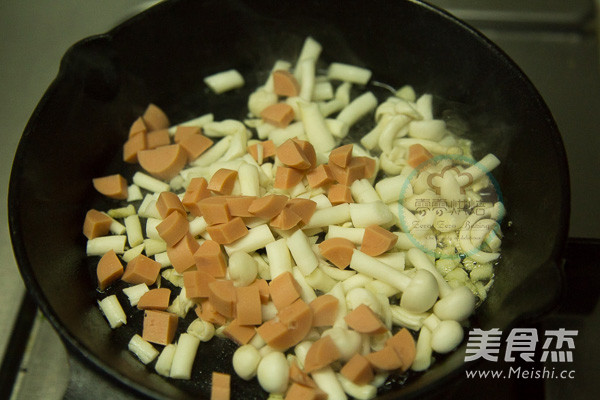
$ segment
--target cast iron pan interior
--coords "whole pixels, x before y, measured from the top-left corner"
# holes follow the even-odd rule
[[[133,121],[151,101],[163,108],[175,123],[212,111],[216,120],[245,117],[247,95],[264,80],[276,58],[294,61],[306,36],[311,35],[323,45],[322,62],[338,61],[369,67],[373,72],[373,79],[397,87],[411,83],[418,93],[435,93],[438,112],[448,110],[467,119],[470,128],[465,135],[476,140],[476,158],[493,151],[503,162],[495,173],[509,213],[504,222],[503,256],[493,289],[473,322],[483,328],[505,328],[546,311],[556,299],[560,288],[558,261],[567,230],[569,199],[568,171],[561,139],[549,111],[530,82],[506,56],[482,36],[460,22],[433,7],[410,1],[283,2],[218,0],[165,2],[130,20],[106,34],[86,39],[73,46],[63,58],[59,74],[40,102],[26,128],[16,154],[10,182],[9,217],[14,250],[26,285],[73,353],[132,390],[151,397],[208,398],[211,370],[233,373],[229,361],[235,346],[219,339],[201,345],[192,381],[168,381],[141,365],[125,346],[141,322],[142,314],[127,307],[128,326],[112,331],[98,309],[94,269],[98,259],[85,257],[85,239],[80,230],[88,208],[109,209],[117,204],[99,198],[91,184],[91,178],[119,172],[130,179],[135,169],[122,166],[120,148]],[[411,378],[405,386],[393,382],[387,385],[380,399],[421,394],[448,381],[462,369],[464,348],[437,362],[428,372]],[[209,92],[202,80],[207,75],[234,67],[247,79],[245,87],[219,96]],[[247,383],[233,375],[233,398],[265,397],[255,381]],[[120,293],[121,304],[129,304]]]

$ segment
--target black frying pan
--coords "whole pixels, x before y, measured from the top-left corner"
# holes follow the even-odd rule
[[[374,79],[396,87],[411,83],[418,93],[434,92],[438,111],[449,109],[465,117],[471,127],[465,134],[476,141],[476,158],[493,151],[503,162],[495,173],[509,213],[504,222],[503,255],[490,296],[479,309],[473,323],[485,329],[496,327],[504,330],[548,311],[557,299],[561,287],[559,258],[566,235],[569,210],[568,170],[560,135],[544,102],[527,78],[500,50],[471,28],[435,8],[413,1],[292,1],[176,1],[160,4],[103,35],[88,38],[74,45],[63,58],[59,74],[40,102],[26,128],[16,154],[9,188],[9,220],[15,254],[27,287],[72,352],[94,368],[138,394],[160,398],[208,398],[211,370],[231,372],[230,358],[235,346],[218,338],[200,348],[192,381],[172,381],[151,373],[127,351],[126,344],[141,322],[141,314],[128,309],[129,324],[113,332],[98,309],[94,270],[97,260],[85,257],[85,241],[80,229],[86,210],[92,207],[105,209],[116,205],[98,197],[91,185],[91,178],[118,172],[130,179],[134,169],[122,166],[120,150],[132,122],[150,101],[162,107],[175,123],[212,111],[217,119],[244,117],[247,95],[264,80],[276,57],[294,61],[306,36],[311,35],[323,45],[323,62],[340,61],[372,68]],[[426,373],[412,376],[405,385],[393,384],[379,398],[421,395],[448,382],[462,370],[465,344],[456,352],[440,360]],[[245,88],[219,96],[211,94],[202,82],[203,76],[234,67],[246,77]],[[234,398],[265,397],[256,382],[246,383],[233,375]]]

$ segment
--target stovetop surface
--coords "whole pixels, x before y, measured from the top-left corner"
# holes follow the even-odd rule
[[[597,302],[600,291],[600,271],[598,267],[600,252],[600,221],[596,216],[600,199],[600,186],[597,179],[600,163],[597,153],[600,148],[600,74],[598,44],[598,21],[595,3],[590,0],[508,0],[502,1],[436,0],[430,2],[448,10],[477,27],[517,62],[541,93],[552,112],[563,136],[570,168],[572,200],[570,238],[565,255],[566,290],[560,308],[535,326],[538,331],[563,328],[579,331],[572,367],[575,371],[576,379],[490,379],[464,380],[453,385],[442,396],[469,398],[480,397],[483,389],[489,398],[511,398],[584,399],[600,390],[600,378],[596,365],[600,352],[596,339],[600,318]],[[153,2],[129,0],[106,0],[100,2],[26,0],[0,3],[0,31],[4,40],[0,42],[2,73],[0,88],[3,94],[0,111],[4,125],[0,148],[1,189],[5,199],[14,151],[28,118],[58,70],[60,58],[69,46],[81,38],[106,31]],[[6,203],[2,203],[0,256],[0,352],[0,399],[12,393],[14,399],[58,399],[63,397],[71,373],[66,353],[55,332],[41,315],[36,316],[35,306],[24,295],[25,291],[12,255],[8,232]],[[71,386],[68,398],[77,399],[87,389]],[[507,369],[512,365],[488,364],[489,369]],[[95,390],[110,390],[108,383],[104,382]]]

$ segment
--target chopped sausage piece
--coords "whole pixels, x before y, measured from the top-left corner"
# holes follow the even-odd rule
[[[416,346],[414,338],[411,334],[406,328],[403,328],[393,336],[387,340],[386,345],[392,347],[396,352],[402,363],[401,369],[403,373],[408,370],[414,361],[416,354]]]
[[[187,162],[187,154],[179,144],[171,144],[153,149],[143,150],[138,152],[138,160],[140,165],[146,172],[159,179],[168,180],[176,176],[185,165]]]
[[[323,336],[312,344],[307,353],[304,365],[304,370],[306,373],[310,373],[314,371],[325,367],[338,359],[341,355],[337,346],[331,337],[332,336]]]
[[[245,345],[253,338],[256,333],[256,328],[252,325],[241,325],[237,319],[232,320],[228,326],[223,330],[223,334],[233,341],[240,345]]]
[[[377,225],[371,225],[366,228],[361,245],[360,250],[364,253],[373,257],[381,255],[394,247],[398,239],[398,236],[391,232]]]
[[[301,369],[298,365],[296,361],[292,361],[290,367],[289,377],[291,381],[308,387],[317,388],[317,386],[313,379],[309,377],[309,375]]]
[[[310,161],[300,146],[293,139],[289,139],[278,147],[276,153],[277,157],[285,166],[297,169],[304,170],[309,169],[311,165]]]
[[[138,163],[138,152],[147,149],[147,137],[145,132],[143,132],[130,137],[124,144],[123,147],[123,161],[129,163]]]
[[[284,195],[268,195],[263,197],[258,198],[251,203],[248,211],[254,215],[263,219],[269,220],[273,218],[281,212],[285,206],[288,200],[288,197]]]
[[[133,123],[130,128],[128,137],[131,138],[137,135],[138,134],[142,133],[144,134],[148,132],[147,126],[146,125],[142,117],[138,117]]]
[[[185,236],[189,229],[189,222],[180,212],[172,212],[155,227],[160,237],[166,242],[167,246],[173,246]]]
[[[236,296],[237,300],[236,309],[236,320],[241,325],[260,325],[262,322],[261,300],[258,286],[236,287]]]
[[[101,212],[94,209],[90,209],[86,214],[83,226],[83,233],[88,239],[92,239],[98,237],[107,235],[109,233],[112,222],[112,218],[105,214]]]
[[[302,220],[300,216],[293,211],[288,208],[284,208],[277,216],[270,221],[269,225],[274,228],[282,230],[289,230],[297,226]]]
[[[209,300],[217,312],[218,312],[228,318],[235,318],[236,291],[232,281],[226,280],[218,280],[213,282],[209,283]]]
[[[138,301],[137,308],[145,310],[149,309],[158,310],[164,310],[168,309],[171,292],[171,290],[167,288],[156,288],[150,290],[142,295]]]
[[[391,371],[398,369],[402,367],[402,362],[398,356],[395,350],[390,346],[385,346],[383,349],[378,351],[367,354],[366,357],[372,366],[378,370]]]
[[[230,384],[231,376],[225,373],[213,372],[212,375],[211,396],[210,400],[230,400]]]
[[[275,319],[269,320],[256,329],[259,334],[267,344],[276,350],[280,351],[284,351],[302,341],[310,330],[312,326],[312,312],[309,306],[301,299],[297,299],[295,302],[279,311],[279,320]]]
[[[313,313],[313,319],[312,326],[316,327],[333,326],[337,316],[338,306],[339,301],[336,297],[328,294],[319,296],[309,303],[309,305]]]
[[[173,212],[178,212],[185,216],[187,215],[186,211],[183,206],[182,202],[176,194],[172,192],[161,192],[156,202],[156,206],[157,210],[163,219],[165,218]]]
[[[207,240],[202,243],[194,254],[194,258],[196,263],[196,266],[199,271],[203,271],[216,278],[224,278],[226,273],[226,267],[227,267],[224,255],[219,244],[212,240]]]
[[[288,209],[296,214],[301,217],[301,222],[303,225],[307,224],[310,220],[316,209],[316,204],[313,200],[298,198],[289,199],[285,206],[286,209]]]
[[[266,280],[264,279],[256,279],[253,283],[248,286],[254,286],[258,287],[259,291],[260,299],[262,304],[267,304],[269,301],[270,297],[269,286]]]
[[[272,157],[276,155],[276,146],[272,140],[268,140],[250,145],[247,149],[248,153],[252,155],[255,160],[260,163],[266,159]],[[259,158],[259,145],[262,150],[262,157]]]
[[[288,71],[284,70],[276,70],[272,72],[273,82],[274,93],[280,96],[293,97],[298,95],[300,91],[300,85],[294,75]]]
[[[209,294],[209,289],[208,287],[209,283],[216,281],[216,278],[204,271],[195,271],[191,270],[183,272],[183,279],[187,297],[191,299],[208,298]]]
[[[203,271],[216,278],[224,278],[227,270],[227,264],[220,245],[213,240],[207,240],[199,246],[194,254],[194,258],[196,261],[196,267],[199,271]]]
[[[197,203],[199,210],[201,214],[209,225],[219,224],[228,222],[232,217],[229,210],[226,197],[218,196],[216,197],[208,197],[201,200]]]
[[[274,183],[274,187],[280,189],[289,189],[295,186],[302,181],[304,176],[304,172],[295,168],[291,168],[282,166],[278,166],[276,170],[275,178]]]
[[[198,203],[202,200],[211,196],[211,192],[207,189],[208,183],[205,178],[201,177],[192,178],[187,188],[182,200],[182,204],[192,215],[197,216],[202,216]]]
[[[373,334],[378,334],[386,332],[388,330],[377,315],[365,304],[361,304],[355,309],[347,314],[344,318],[349,327],[360,333]]]
[[[169,120],[167,116],[162,109],[157,106],[153,104],[149,104],[144,113],[142,117],[148,129],[148,131],[152,131],[162,129],[166,129],[170,126]]]
[[[206,229],[212,240],[220,244],[230,244],[248,234],[248,230],[243,220],[239,217],[236,217],[225,223],[208,226]]]
[[[328,192],[328,198],[332,205],[337,205],[345,203],[353,203],[352,195],[351,192],[350,187],[342,184],[334,184],[329,187]]]
[[[354,159],[363,164],[364,164],[365,168],[364,173],[364,178],[368,179],[372,178],[375,172],[376,168],[376,162],[374,158],[364,156],[361,156],[357,157],[353,157],[353,160]]]
[[[193,161],[206,151],[206,150],[212,146],[213,142],[211,139],[201,134],[192,134],[186,136],[179,141],[179,145],[180,144],[187,154],[188,158],[188,162]]]
[[[340,371],[341,374],[349,380],[358,385],[362,385],[367,384],[373,380],[374,376],[373,371],[371,365],[369,361],[366,357],[362,355],[357,353],[344,365]]]
[[[284,128],[288,126],[291,121],[293,120],[295,115],[292,107],[286,103],[277,103],[269,106],[262,110],[260,114],[261,118],[266,122],[280,128]]]
[[[175,314],[163,311],[151,310],[146,310],[144,314],[143,329],[142,338],[149,342],[162,345],[166,345],[171,343],[175,335],[178,323],[179,317]]]
[[[119,259],[114,250],[110,250],[102,256],[98,264],[97,269],[97,276],[100,290],[103,290],[123,275],[123,267]]]
[[[361,179],[365,176],[365,164],[353,157],[345,169],[334,164],[329,164],[332,173],[336,181],[341,184],[349,186],[356,180]]]
[[[223,195],[228,195],[232,192],[237,176],[237,171],[223,168],[221,168],[213,174],[208,184],[208,189],[216,193]]]
[[[175,131],[174,138],[174,142],[176,143],[180,143],[182,139],[195,134],[201,134],[202,132],[201,128],[200,127],[190,126],[177,126]]]
[[[196,308],[196,313],[198,317],[205,321],[218,325],[223,325],[227,322],[227,318],[218,312],[210,302],[208,299],[202,299],[200,305],[200,312],[198,312],[198,308]]]
[[[341,146],[332,150],[329,156],[329,164],[334,164],[342,168],[346,168],[350,162],[352,156],[353,144],[346,144],[348,145]]]
[[[160,129],[147,133],[146,138],[147,145],[147,149],[153,149],[158,147],[165,146],[171,144],[170,135],[168,129]]]
[[[310,163],[309,169],[313,169],[316,166],[317,162],[316,152],[313,145],[308,141],[295,138],[291,138],[300,148],[303,152],[305,156]]]
[[[127,181],[119,174],[112,175],[96,178],[93,179],[93,185],[97,191],[106,196],[115,199],[123,200],[127,199],[128,195],[128,190]]]
[[[134,285],[144,283],[149,286],[155,283],[161,268],[161,264],[142,254],[140,254],[127,263],[125,270],[121,278],[123,281]]]
[[[290,272],[285,272],[272,279],[269,285],[269,289],[272,301],[277,309],[280,310],[296,301],[300,297],[301,291],[301,287]]]
[[[322,187],[334,182],[335,178],[328,164],[321,164],[306,174],[308,183],[311,188],[317,188]]]
[[[232,217],[251,217],[254,215],[248,211],[251,203],[258,197],[252,196],[227,196],[226,201],[229,211]]]
[[[414,144],[409,147],[408,151],[408,155],[407,162],[411,167],[416,168],[421,164],[430,160],[433,156],[423,145],[419,144]]]
[[[337,267],[341,269],[344,269],[349,266],[355,246],[350,240],[343,238],[331,238],[322,242],[318,245],[321,253],[325,258],[331,262]]]
[[[320,389],[313,387],[306,386],[299,383],[294,382],[290,387],[287,392],[284,400],[327,400],[328,396],[325,392]]]
[[[174,269],[180,274],[196,265],[196,261],[194,255],[199,248],[200,247],[198,243],[191,234],[187,233],[183,238],[174,245],[167,247],[167,255]]]

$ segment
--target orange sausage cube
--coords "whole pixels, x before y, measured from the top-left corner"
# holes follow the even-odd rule
[[[357,353],[344,365],[340,371],[341,374],[349,380],[358,385],[362,385],[367,384],[373,380],[374,376],[373,371],[370,363],[368,359],[362,355]]]
[[[162,345],[166,345],[171,343],[175,335],[179,319],[177,315],[164,311],[150,310],[146,310],[144,314],[143,329],[142,338],[149,342]]]
[[[227,196],[226,201],[229,211],[232,217],[252,217],[253,215],[249,210],[250,204],[258,197],[252,196]]]
[[[309,169],[313,169],[316,165],[317,161],[316,152],[313,145],[309,141],[297,139],[298,138],[291,138],[300,148],[309,162],[310,164]]]
[[[284,128],[288,126],[290,122],[294,119],[295,114],[293,108],[289,105],[285,103],[278,103],[268,106],[262,110],[260,114],[261,118],[266,122],[280,128]]]
[[[264,279],[256,279],[253,283],[248,286],[254,286],[258,288],[259,290],[260,299],[262,304],[267,304],[269,300],[270,296],[269,287],[267,281]]]
[[[251,203],[248,211],[253,214],[253,215],[263,219],[269,220],[273,218],[281,212],[285,206],[288,200],[288,197],[284,195],[270,195],[258,198]]]
[[[223,334],[233,341],[240,345],[245,345],[253,338],[256,333],[256,328],[251,325],[241,325],[237,319],[235,319],[223,330]]]
[[[313,313],[313,319],[312,326],[316,327],[333,326],[337,316],[338,306],[339,300],[334,296],[326,294],[318,297],[309,303],[309,305]]]
[[[358,162],[364,165],[364,178],[368,179],[372,178],[375,172],[376,166],[376,162],[374,158],[364,156],[361,156],[357,157],[352,157]]]
[[[364,253],[374,257],[382,254],[393,248],[398,239],[398,236],[391,232],[377,225],[371,225],[365,229],[365,231],[361,245],[361,251]]]
[[[198,317],[205,321],[209,322],[216,325],[223,325],[227,322],[227,318],[221,314],[217,312],[213,305],[212,305],[208,299],[203,299],[200,303],[200,308],[196,308],[196,313]]]
[[[172,144],[170,145],[162,146],[152,149],[143,150],[138,152],[138,161],[141,167],[147,172],[158,179],[167,180],[171,179],[177,175],[187,162],[187,154],[179,144]]]
[[[201,214],[209,225],[213,225],[218,224],[225,223],[231,220],[231,215],[228,206],[226,197],[218,196],[216,197],[208,197],[199,201],[198,203],[198,207]]]
[[[189,222],[180,212],[172,212],[155,227],[159,235],[166,243],[168,247],[173,246],[185,236],[189,229]]]
[[[209,283],[216,281],[216,278],[204,271],[197,271],[190,270],[183,273],[184,286],[186,290],[186,296],[191,299],[208,298],[209,294],[209,290],[208,287]]]
[[[310,330],[312,326],[312,312],[309,306],[301,299],[297,299],[295,302],[285,307],[278,312],[279,320],[273,319],[262,324],[257,330],[259,334],[267,343],[270,346],[276,350],[284,351],[302,341]]]
[[[230,383],[231,379],[230,375],[225,373],[213,372],[212,375],[211,396],[210,400],[230,400]]]
[[[293,228],[297,226],[302,220],[300,216],[293,211],[285,207],[277,216],[270,221],[269,225],[274,228],[282,230],[288,230]]]
[[[123,147],[123,161],[129,163],[138,163],[138,153],[143,150],[147,149],[147,140],[145,131],[130,137],[124,144]]]
[[[119,259],[114,250],[110,250],[102,256],[98,264],[97,269],[97,276],[100,290],[103,290],[123,275],[123,267]]]
[[[350,162],[352,156],[353,144],[348,144],[343,146],[336,148],[332,150],[329,156],[329,164],[334,164],[342,168],[346,168]]]
[[[163,219],[173,212],[179,212],[185,217],[187,214],[180,199],[175,193],[171,192],[161,192],[156,202],[156,206],[157,210]]]
[[[158,310],[166,310],[169,305],[171,290],[167,288],[156,288],[150,290],[142,295],[138,301],[137,308],[145,310],[149,309]]]
[[[330,162],[329,166],[334,177],[337,182],[344,185],[349,186],[356,180],[361,179],[365,176],[365,163],[353,157],[348,164],[347,167],[343,168],[331,163]]]
[[[209,283],[209,300],[216,311],[228,318],[234,318],[235,314],[236,292],[232,281],[226,280],[219,280]]]
[[[186,209],[193,215],[197,217],[202,216],[198,203],[202,200],[211,196],[211,192],[207,189],[208,183],[205,178],[201,177],[197,177],[191,179],[190,183],[187,188],[183,198],[181,202],[185,209]]]
[[[275,70],[272,74],[274,92],[279,96],[284,96],[289,97],[298,96],[300,89],[299,83],[295,77],[289,71],[283,70]]]
[[[301,385],[310,387],[317,388],[317,386],[313,379],[309,377],[309,375],[301,369],[298,365],[296,361],[292,361],[290,368],[289,375],[290,381],[297,383]]]
[[[157,106],[153,104],[149,104],[142,116],[143,119],[149,131],[151,131],[168,128],[170,123],[168,118],[164,111]]]
[[[212,146],[213,142],[211,139],[201,134],[192,134],[186,136],[179,141],[179,143],[182,147],[186,153],[188,158],[188,162],[193,161],[205,152],[209,148]]]
[[[216,278],[224,278],[226,273],[226,261],[220,246],[218,243],[212,240],[207,240],[201,244],[194,254],[194,258],[196,263],[196,266],[199,271],[203,271]]]
[[[174,245],[167,247],[167,255],[174,269],[180,274],[196,265],[194,254],[200,247],[197,241],[188,232],[183,238]]]
[[[378,370],[391,371],[398,369],[402,367],[402,362],[398,356],[395,350],[390,346],[385,346],[383,349],[378,351],[367,354],[366,357],[372,366]]]
[[[335,178],[329,166],[325,164],[321,164],[306,174],[308,183],[311,188],[317,188],[325,186],[335,181]]]
[[[157,130],[147,133],[146,136],[147,149],[153,149],[158,147],[165,146],[171,144],[170,135],[168,129],[160,129],[162,130]]]
[[[83,233],[88,239],[92,239],[98,237],[107,235],[109,233],[112,222],[112,218],[105,214],[101,212],[94,209],[90,209],[86,214],[83,226]]]
[[[318,245],[321,253],[325,258],[331,262],[337,267],[341,269],[344,269],[349,266],[355,247],[353,243],[349,240],[344,238],[331,238],[322,242]]]
[[[360,333],[373,334],[378,334],[386,332],[388,330],[377,315],[365,304],[361,304],[355,309],[347,314],[344,318],[349,327]]]
[[[292,139],[289,139],[278,147],[276,153],[277,157],[285,166],[297,169],[304,170],[311,168],[311,163],[304,152],[298,144]]]
[[[304,370],[306,373],[310,373],[314,371],[325,367],[338,359],[341,355],[337,346],[331,337],[332,336],[323,336],[312,344],[307,353],[304,365]]]
[[[262,321],[261,299],[258,286],[236,287],[236,296],[237,300],[236,309],[236,320],[241,325],[260,325]]]
[[[286,209],[288,209],[296,214],[301,217],[301,222],[303,225],[308,223],[312,217],[316,209],[316,203],[312,200],[300,198],[295,198],[293,199],[289,199],[285,206]]]
[[[237,171],[223,168],[221,168],[213,174],[208,184],[208,189],[216,193],[223,195],[228,195],[232,192],[237,176]]]
[[[240,217],[236,217],[225,223],[208,226],[206,229],[212,240],[220,244],[230,244],[248,234],[248,229],[243,221]]]
[[[140,254],[127,263],[125,270],[121,278],[123,281],[132,284],[137,284],[144,283],[149,286],[155,283],[161,268],[161,264],[156,261],[151,259],[144,255]]]
[[[414,338],[411,334],[406,328],[403,328],[393,336],[387,340],[386,345],[392,347],[396,352],[402,363],[401,370],[404,372],[408,370],[414,361],[416,354],[416,346]]]
[[[148,130],[144,121],[142,117],[138,117],[133,123],[130,128],[128,137],[131,138],[139,134],[143,133],[143,134],[147,133]]]
[[[278,166],[276,170],[275,178],[274,183],[274,187],[280,189],[289,189],[295,186],[302,181],[304,175],[303,171],[299,170],[295,168],[291,168],[282,166]]]
[[[106,196],[115,199],[123,200],[127,199],[128,195],[128,190],[127,181],[119,174],[112,175],[96,178],[92,180],[94,186],[97,191]]]
[[[174,136],[174,141],[175,143],[179,143],[185,138],[192,135],[197,134],[201,134],[202,131],[200,127],[188,126],[177,126]]]
[[[329,187],[328,194],[328,198],[332,205],[337,205],[345,203],[353,203],[350,187],[342,184],[334,184]]]
[[[271,280],[269,287],[271,298],[277,309],[280,310],[296,301],[300,297],[301,291],[301,287],[290,272],[284,272]]]
[[[434,157],[423,145],[419,144],[414,144],[409,147],[408,152],[408,157],[407,162],[411,167],[416,168],[423,163],[424,163]]]

